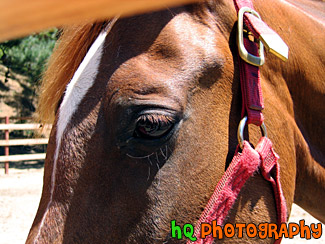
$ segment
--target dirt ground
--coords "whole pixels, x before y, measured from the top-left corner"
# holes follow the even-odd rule
[[[42,186],[43,168],[25,168],[25,169],[10,168],[9,175],[4,175],[4,170],[0,167],[0,244],[21,244],[25,242],[27,236],[39,203]],[[289,222],[299,223],[299,220],[304,219],[306,220],[306,225],[319,222],[297,206],[295,204]],[[301,244],[305,243],[316,244],[325,243],[325,234],[323,234],[321,238],[316,240],[314,239],[308,240],[297,238],[291,239],[285,239],[281,242],[284,244],[292,244],[296,243]],[[322,226],[323,232],[325,232],[325,225]]]

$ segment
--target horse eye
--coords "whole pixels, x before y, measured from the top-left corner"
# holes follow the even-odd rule
[[[169,133],[172,128],[174,124],[174,120],[168,116],[164,115],[150,114],[152,115],[143,115],[139,117],[137,121],[136,126],[134,133],[134,137],[148,139],[156,139],[161,137]]]

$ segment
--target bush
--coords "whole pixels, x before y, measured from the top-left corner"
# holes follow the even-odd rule
[[[48,59],[51,54],[58,36],[59,31],[56,29],[52,29],[40,33],[31,35],[20,39],[12,40],[2,43],[0,43],[0,63],[8,68],[7,69],[4,74],[5,78],[4,82],[0,80],[0,88],[6,89],[5,82],[10,78],[17,79],[23,88],[23,93],[15,95],[15,98],[11,100],[11,102],[6,103],[11,106],[18,107],[20,111],[17,111],[20,116],[30,116],[35,109],[34,105],[36,98],[36,92],[39,81]],[[22,75],[27,78],[27,84],[21,81],[15,77],[14,73]]]
[[[10,41],[0,44],[0,62],[7,67],[13,71],[19,74],[27,76],[30,80],[30,82],[37,82],[40,78],[47,60],[51,54],[57,39],[57,29],[53,29],[37,34],[28,36],[24,38]]]

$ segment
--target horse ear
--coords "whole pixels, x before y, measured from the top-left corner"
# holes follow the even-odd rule
[[[40,92],[39,104],[37,112],[38,120],[43,123],[53,123],[55,116],[55,112],[58,106],[60,100],[65,90],[66,86],[86,54],[89,48],[102,29],[105,22],[97,22],[99,23],[70,26],[63,28],[62,34],[59,39],[52,55],[47,65],[47,69],[43,76]]]

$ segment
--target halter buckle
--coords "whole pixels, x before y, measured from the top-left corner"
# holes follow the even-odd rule
[[[246,62],[252,65],[257,66],[261,66],[263,65],[265,61],[264,54],[264,48],[263,44],[261,40],[259,40],[259,56],[257,56],[250,54],[247,50],[244,45],[244,25],[244,14],[247,12],[254,15],[260,19],[261,19],[260,15],[254,10],[248,7],[244,7],[239,10],[238,15],[238,25],[237,23],[238,30],[237,41],[239,53],[240,57]]]
[[[278,34],[265,24],[261,19],[260,15],[254,10],[248,7],[242,7],[238,12],[238,37],[237,35],[238,48],[240,56],[246,62],[255,66],[260,66],[264,64],[264,56],[263,43],[265,46],[266,50],[273,54],[285,62],[288,58],[288,54],[289,50],[288,47]],[[247,51],[244,45],[243,37],[244,27],[244,13],[249,13],[257,17],[264,24],[257,30],[261,33],[258,40],[259,42],[259,57],[251,54]]]

